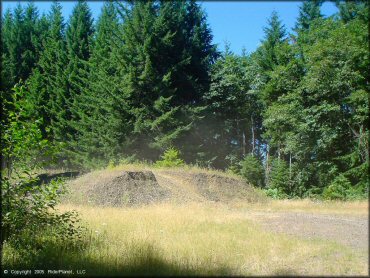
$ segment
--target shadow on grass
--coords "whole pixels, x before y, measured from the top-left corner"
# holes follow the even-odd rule
[[[300,275],[295,271],[291,269],[287,268],[286,269],[284,268],[279,268],[281,269],[277,269],[272,276],[290,277],[296,277]]]
[[[150,244],[137,243],[128,250],[123,249],[121,254],[109,256],[109,254],[102,254],[106,252],[104,246],[97,246],[100,253],[95,250],[90,253],[91,246],[87,245],[69,248],[64,244],[57,244],[48,242],[36,252],[21,252],[12,250],[19,253],[10,260],[5,259],[4,269],[26,269],[63,270],[73,270],[73,276],[83,276],[77,272],[85,271],[85,275],[90,276],[102,276],[104,277],[117,276],[204,276],[208,275],[215,276],[225,276],[232,275],[232,270],[223,266],[212,267],[209,265],[202,267],[195,267],[190,265],[187,260],[176,262],[171,262],[162,257],[154,246]]]
[[[38,175],[37,178],[38,179],[36,184],[35,185],[47,184],[51,182],[54,179],[60,178],[69,179],[78,177],[81,173],[77,171],[71,171],[67,172],[52,174],[46,174],[46,173]]]

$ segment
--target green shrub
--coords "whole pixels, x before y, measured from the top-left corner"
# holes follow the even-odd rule
[[[225,170],[228,172],[234,174],[240,175],[241,173],[241,162],[235,154],[230,154],[226,156],[225,159],[228,163],[228,168]]]
[[[265,194],[270,197],[274,199],[285,199],[289,197],[289,196],[280,189],[278,188],[267,188],[269,189],[264,189]]]
[[[315,200],[322,199],[323,188],[319,187],[312,187],[304,192],[303,197],[304,198],[314,199]]]
[[[352,186],[348,178],[347,178],[343,175],[338,175],[328,187],[324,189],[323,194],[323,198],[329,200],[353,200],[364,199],[368,197],[367,186],[363,186],[359,185],[355,186]]]
[[[27,242],[27,239],[37,235],[46,230],[49,230],[49,234],[56,238],[67,239],[79,239],[83,228],[78,226],[79,220],[77,213],[73,211],[61,213],[57,211],[56,206],[59,201],[61,196],[65,193],[64,185],[64,181],[60,179],[54,180],[47,184],[41,183],[37,178],[33,178],[31,174],[26,170],[18,170],[13,172],[13,176],[10,180],[8,177],[1,177],[2,195],[2,212],[1,235],[2,241],[7,240],[14,248],[19,248],[19,246],[27,244],[31,246],[34,242]]]
[[[324,199],[333,200],[343,200],[347,199],[347,191],[351,189],[351,184],[349,180],[343,175],[338,175],[328,187],[324,189],[323,193],[323,197]]]
[[[172,147],[171,147],[167,149],[161,157],[161,160],[155,161],[157,162],[153,165],[155,166],[160,167],[176,167],[185,165],[185,163],[180,157],[180,151]]]
[[[48,163],[48,161],[42,159],[45,155],[50,156],[54,155],[55,148],[49,141],[43,138],[41,127],[42,122],[27,111],[25,104],[25,97],[27,94],[23,86],[15,86],[13,96],[12,102],[7,102],[7,106],[3,107],[6,116],[1,119],[0,126],[0,130],[2,134],[2,152],[3,158],[5,158],[0,180],[1,184],[1,205],[2,209],[1,234],[1,241],[10,240],[13,244],[24,239],[25,234],[35,235],[46,229],[51,229],[57,237],[63,238],[77,234],[78,230],[75,225],[77,220],[77,216],[75,212],[58,213],[55,208],[62,190],[62,181],[53,181],[48,184],[42,184],[33,176],[35,171]]]
[[[253,185],[259,187],[263,187],[264,185],[264,169],[262,164],[259,159],[258,159],[250,154],[248,154],[241,163],[241,170],[240,172],[243,177],[249,182]]]
[[[360,200],[368,198],[368,191],[366,187],[358,186],[357,186],[349,188],[346,192],[346,199],[349,200]]]
[[[117,167],[117,162],[116,164],[115,160],[112,159],[110,160],[109,161],[106,168],[109,169],[113,169],[116,165]]]
[[[289,178],[289,168],[287,164],[284,160],[280,159],[273,159],[271,165],[271,169],[269,175],[269,182],[268,184],[269,188],[276,188],[280,191],[285,193],[289,193],[290,191],[290,182],[291,182]]]
[[[131,164],[136,164],[134,163],[139,164],[140,162],[140,160],[136,157],[135,153],[134,155],[123,157],[122,157],[118,160],[118,164],[120,165]]]

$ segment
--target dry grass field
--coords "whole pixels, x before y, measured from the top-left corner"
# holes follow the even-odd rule
[[[71,192],[57,208],[61,211],[76,210],[80,215],[82,222],[88,229],[83,239],[84,243],[77,248],[70,248],[65,244],[56,246],[52,244],[39,256],[37,266],[71,269],[85,269],[88,275],[140,275],[157,276],[222,275],[226,276],[245,275],[329,275],[368,275],[368,205],[367,201],[357,202],[322,202],[307,200],[286,200],[276,201],[268,199],[260,192],[241,182],[235,176],[215,171],[211,172],[193,168],[183,169],[153,169],[136,165],[131,165],[88,173],[68,183]],[[125,172],[124,187],[130,195],[114,196],[114,192],[107,193],[99,187],[109,188],[113,186],[119,188],[123,171],[153,171],[156,183],[150,175],[137,174],[133,175],[133,181],[129,181]],[[3,257],[5,265],[14,265],[21,255],[5,246]],[[148,186],[161,188],[167,193],[162,196],[153,195],[153,189],[145,190]],[[141,199],[134,199],[134,203],[129,200],[139,193],[145,196]],[[107,200],[96,203],[92,196]],[[35,266],[35,260],[31,260],[29,265]],[[116,202],[124,197],[121,204]],[[118,190],[117,195],[124,193]],[[140,175],[141,180],[135,180]]]
[[[203,204],[195,203],[180,205],[164,204],[135,208],[100,208],[84,206],[61,205],[62,210],[76,209],[92,232],[91,244],[80,256],[80,264],[91,267],[91,274],[104,274],[110,273],[161,275],[300,275],[368,275],[368,254],[366,249],[356,249],[325,238],[307,239],[266,230],[259,222],[253,219],[253,212],[282,210],[288,211],[310,205],[308,201],[303,201],[300,206],[298,201],[284,202],[272,202],[271,206],[259,207],[255,210],[250,206],[233,207],[217,204]],[[336,211],[337,206],[351,210],[353,215],[365,215],[367,211],[366,203],[347,204],[328,203],[320,205],[323,211]],[[106,267],[100,269],[91,262],[98,262]],[[321,213],[320,206],[316,204],[316,212]]]

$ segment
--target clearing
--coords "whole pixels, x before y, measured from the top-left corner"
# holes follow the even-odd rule
[[[88,274],[155,275],[330,275],[368,275],[368,201],[356,202],[316,202],[308,200],[296,200],[274,201],[267,198],[258,190],[253,188],[235,176],[215,171],[207,171],[194,168],[176,169],[152,169],[140,166],[123,166],[119,168],[90,172],[67,183],[70,191],[59,208],[64,211],[73,209],[79,212],[84,222],[92,231],[88,247],[76,256],[66,256],[63,263],[72,266],[84,266]]]

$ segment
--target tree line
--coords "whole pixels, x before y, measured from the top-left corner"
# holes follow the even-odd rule
[[[38,124],[42,139],[51,142],[58,149],[57,160],[60,166],[89,168],[104,165],[110,161],[135,160],[155,161],[166,149],[177,149],[186,163],[232,171],[245,176],[254,185],[269,189],[280,196],[309,196],[317,194],[340,195],[367,194],[369,147],[368,110],[369,106],[368,1],[337,1],[338,13],[324,18],[320,9],[323,1],[306,1],[302,3],[294,30],[289,33],[275,11],[268,19],[260,46],[252,53],[234,54],[228,44],[222,52],[212,42],[212,32],[207,22],[206,14],[196,1],[173,1],[128,1],[106,2],[95,24],[87,2],[81,0],[76,4],[68,21],[63,18],[61,4],[54,2],[49,13],[41,15],[34,4],[19,5],[3,14],[1,27],[2,67],[1,74],[2,128],[9,126],[14,102],[14,85],[23,84],[27,91],[22,100],[22,115],[27,121]],[[248,32],[254,31],[246,29],[243,35],[248,41]]]

